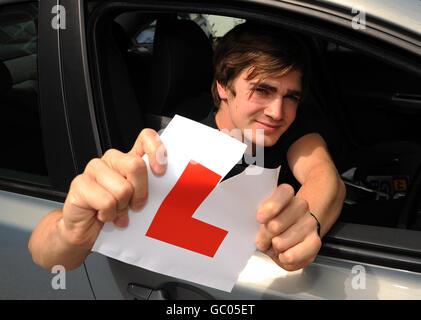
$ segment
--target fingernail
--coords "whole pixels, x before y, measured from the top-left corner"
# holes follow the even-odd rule
[[[138,204],[136,204],[131,207],[132,211],[136,212],[140,211],[140,210],[142,207],[142,205]]]
[[[256,247],[259,249],[257,250],[264,251],[265,247],[264,247],[263,243],[259,242],[256,244]]]
[[[127,226],[129,222],[129,220],[127,216],[124,216],[117,218],[114,222],[117,227],[123,228],[127,227]]]
[[[157,164],[161,165],[163,167],[168,163],[167,154],[166,150],[163,151],[165,152],[157,152],[156,156]]]
[[[264,221],[264,217],[263,213],[258,213],[257,215],[257,219],[259,223],[263,223]]]
[[[154,165],[154,170],[156,174],[161,175],[165,172],[165,166],[157,163],[157,164]]]

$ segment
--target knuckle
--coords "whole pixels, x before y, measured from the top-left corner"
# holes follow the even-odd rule
[[[117,198],[118,202],[121,202],[126,200],[132,196],[133,190],[132,186],[127,181],[123,183],[122,183],[117,187],[115,191],[115,195]]]
[[[83,183],[84,179],[84,175],[82,174],[80,174],[75,177],[74,178],[71,183],[70,186],[70,190],[73,189],[77,188],[79,186]]]
[[[97,217],[98,220],[104,223],[109,222],[113,220],[112,215],[104,213],[103,211],[99,211]]]
[[[282,240],[280,238],[276,237],[272,239],[272,245],[278,253],[279,252],[283,252],[284,250],[283,251]]]
[[[107,194],[103,196],[103,204],[102,209],[108,211],[116,211],[117,203],[116,199],[112,196],[108,194]]]
[[[104,154],[102,158],[110,158],[118,154],[119,152],[118,150],[111,148],[112,149],[108,149]]]
[[[85,170],[89,171],[93,170],[99,166],[102,165],[102,160],[98,158],[94,158],[90,160],[87,165]]]
[[[159,147],[163,144],[158,134],[155,130],[148,128],[144,128],[141,132],[139,136],[139,140],[145,149],[146,147],[147,153],[156,153]]]
[[[296,198],[296,205],[299,211],[301,212],[305,212],[309,211],[309,206],[308,202],[304,199],[300,198]]]
[[[294,196],[295,192],[294,188],[289,184],[285,183],[284,183],[279,186],[279,187],[283,192],[291,197]]]
[[[294,265],[295,263],[295,256],[292,254],[288,252],[285,252],[283,256],[284,256],[284,260],[286,265]]]
[[[142,158],[138,157],[130,157],[128,161],[127,168],[128,173],[132,174],[136,174],[140,173],[144,170],[146,170],[146,164],[144,160]]]
[[[140,132],[139,137],[142,139],[140,140],[149,139],[156,137],[157,134],[156,131],[150,128],[145,128]]]
[[[87,175],[85,174],[79,174],[72,180],[69,189],[66,199],[72,205],[77,203],[79,199],[79,195],[84,194],[86,194],[86,190],[87,182],[89,179]]]
[[[282,230],[282,223],[277,220],[272,220],[267,223],[267,230],[272,234],[279,234]]]
[[[271,215],[273,215],[277,210],[277,206],[275,202],[273,201],[269,201],[265,203],[264,206],[265,211]]]
[[[152,134],[150,133],[154,132],[154,130],[150,128],[145,128],[141,130],[140,135],[144,136],[145,135]]]
[[[70,192],[70,190],[67,196],[64,204],[63,211],[63,215],[66,216],[67,216],[68,210],[68,208],[73,208],[71,207],[77,206],[80,201],[79,197],[73,192]]]

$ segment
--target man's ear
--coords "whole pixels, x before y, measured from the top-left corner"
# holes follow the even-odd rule
[[[226,86],[221,85],[217,80],[216,84],[217,82],[217,89],[220,100],[226,100],[228,98],[228,94]]]

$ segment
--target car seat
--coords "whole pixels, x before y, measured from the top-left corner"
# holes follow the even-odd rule
[[[152,52],[141,51],[143,52],[131,50],[132,46],[131,41],[124,28],[117,22],[113,21],[112,26],[112,33],[116,45],[120,51],[121,54],[126,63],[128,73],[132,82],[134,91],[137,97],[138,102],[141,103],[145,98],[147,91],[147,84],[149,83],[149,79],[152,56]]]
[[[145,112],[150,114],[171,117],[177,114],[196,120],[204,119],[213,107],[211,92],[211,85],[213,77],[213,68],[212,64],[213,52],[210,40],[202,29],[194,22],[190,20],[181,20],[175,18],[158,19],[155,34],[152,64],[150,78],[150,84],[146,101]]]
[[[138,135],[144,126],[141,101],[138,101],[133,81],[131,80],[126,58],[129,42],[123,28],[117,23],[113,21],[102,26],[98,35],[98,43],[101,53],[98,57],[100,76],[102,87],[103,104],[107,127],[111,146],[104,145],[104,148],[113,147],[125,152],[130,150]],[[137,71],[145,77],[143,68],[139,66]]]

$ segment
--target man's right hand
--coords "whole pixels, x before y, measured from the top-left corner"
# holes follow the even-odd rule
[[[144,206],[148,195],[148,178],[146,164],[142,157],[144,153],[148,155],[149,164],[153,174],[162,175],[166,169],[166,152],[157,132],[151,129],[143,129],[139,135],[132,149],[127,153],[123,153],[115,149],[110,149],[100,158],[96,158],[90,161],[82,174],[76,176],[72,182],[62,211],[63,215],[58,225],[61,235],[68,244],[84,248],[91,249],[105,222],[112,222],[118,227],[125,228],[129,222],[128,209],[138,211]]]

